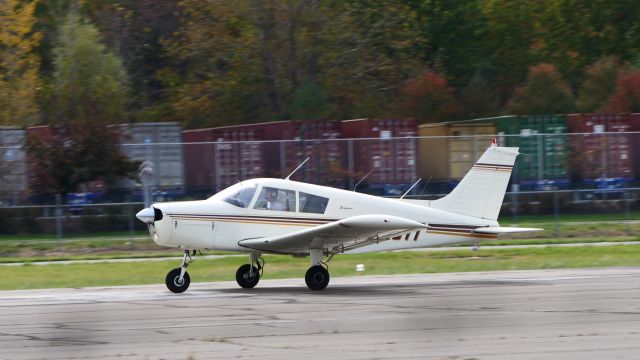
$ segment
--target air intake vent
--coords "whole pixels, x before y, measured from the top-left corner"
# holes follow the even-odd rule
[[[161,210],[154,207],[153,209],[154,211],[154,222],[157,221],[161,220],[163,218],[163,214]]]

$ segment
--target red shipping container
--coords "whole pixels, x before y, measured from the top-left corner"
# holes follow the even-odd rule
[[[633,155],[631,147],[631,137],[628,133],[631,129],[631,118],[629,114],[573,114],[568,116],[567,123],[569,132],[579,134],[570,136],[571,155],[570,164],[572,175],[575,179],[590,180],[601,178],[616,178],[631,179],[633,175]]]
[[[26,128],[27,136],[36,136],[42,140],[44,141],[52,138],[53,134],[51,127],[47,125],[41,125],[39,126],[34,126],[28,127]]]
[[[355,172],[361,175],[367,174],[370,170],[375,170],[366,181],[377,184],[407,184],[416,181],[416,147],[415,138],[417,134],[417,127],[414,120],[400,119],[354,119],[341,122],[343,138],[349,138],[356,139],[360,138],[364,140],[353,140],[353,167]],[[409,137],[411,139],[391,139]]]
[[[187,188],[191,191],[204,191],[211,192],[215,189],[214,168],[214,149],[215,145],[210,143],[216,140],[213,133],[212,129],[199,129],[182,131],[185,175],[185,183]]]
[[[342,185],[347,176],[343,154],[344,143],[339,140],[341,136],[339,121],[327,120],[305,120],[292,122],[292,141],[285,142],[286,150],[286,174],[290,173],[308,157],[310,157],[309,161],[291,179],[324,185]]]
[[[281,172],[280,155],[280,142],[276,141],[291,138],[291,125],[289,121],[278,121],[265,123],[237,125],[205,129],[193,130],[183,132],[184,143],[201,142],[211,142],[207,145],[185,144],[186,164],[186,177],[191,190],[200,190],[215,187],[215,191],[219,191],[242,180],[260,177],[279,177]]]

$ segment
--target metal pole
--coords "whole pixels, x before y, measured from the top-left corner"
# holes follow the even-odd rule
[[[608,196],[608,183],[607,179],[608,175],[608,136],[607,134],[603,134],[604,142],[604,148],[605,150],[601,153],[601,157],[603,165],[603,169],[602,178],[604,184],[604,188],[602,193],[603,199],[603,200],[607,200]]]
[[[553,194],[554,208],[554,212],[555,230],[554,232],[555,236],[559,236],[559,197],[558,192],[554,192]]]
[[[285,142],[280,142],[280,178],[282,178],[286,173],[286,153]]]
[[[353,189],[355,184],[354,183],[354,161],[353,156],[354,158],[353,140],[351,139],[347,142],[348,147],[347,151],[348,159],[349,183],[349,189]]]
[[[518,197],[519,187],[519,184],[512,184],[512,195],[511,193],[512,201],[512,221],[515,223],[517,219]]]
[[[61,243],[63,234],[62,221],[62,216],[63,216],[61,204],[61,196],[60,194],[56,194],[55,198],[56,206],[56,246],[58,251],[62,250],[61,249]]]
[[[221,189],[221,177],[220,170],[219,157],[221,152],[219,148],[220,145],[216,144],[215,144],[213,148],[214,150],[214,183],[215,187],[214,189],[215,193],[219,192]]]
[[[542,135],[538,135],[537,138],[537,146],[538,150],[537,153],[538,159],[537,157],[538,177],[538,185],[539,187],[544,177],[543,171],[544,167],[544,161],[543,142]]]

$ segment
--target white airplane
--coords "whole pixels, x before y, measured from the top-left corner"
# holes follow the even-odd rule
[[[282,179],[262,178],[243,181],[220,192],[206,200],[163,203],[157,203],[140,211],[136,217],[147,224],[153,240],[160,245],[184,249],[182,265],[170,271],[165,278],[169,290],[176,293],[184,292],[190,284],[190,277],[186,270],[197,250],[222,250],[249,253],[249,263],[239,267],[236,273],[237,283],[243,288],[253,288],[258,284],[264,268],[263,253],[299,256],[310,256],[310,267],[304,277],[310,290],[322,290],[328,285],[330,276],[325,264],[335,255],[342,253],[360,253],[478,242],[497,238],[498,234],[540,230],[531,228],[500,227],[497,219],[515,160],[518,154],[518,148],[498,147],[494,141],[452,192],[443,198],[432,201],[382,198],[360,193]]]

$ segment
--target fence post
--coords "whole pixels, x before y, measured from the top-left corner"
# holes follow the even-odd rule
[[[56,208],[55,212],[56,216],[56,246],[58,251],[62,250],[61,249],[61,242],[63,234],[62,221],[62,216],[63,216],[61,204],[61,196],[60,194],[56,194],[55,198]]]
[[[627,235],[631,235],[630,223],[629,225],[630,217],[630,195],[628,191],[624,191],[625,210],[625,214],[624,219],[625,217],[625,228]]]
[[[127,206],[128,212],[128,222],[129,228],[130,240],[133,241],[134,239],[135,232],[134,225],[134,215],[133,206],[131,202],[131,198],[129,194],[126,199],[126,201],[130,204]]]
[[[519,184],[512,184],[511,192],[512,208],[512,220],[515,225],[517,218],[518,197],[519,188]]]
[[[560,212],[559,205],[559,196],[557,191],[554,191],[553,195],[554,211],[554,218],[555,226],[554,234],[556,237],[559,236],[559,210]]]

